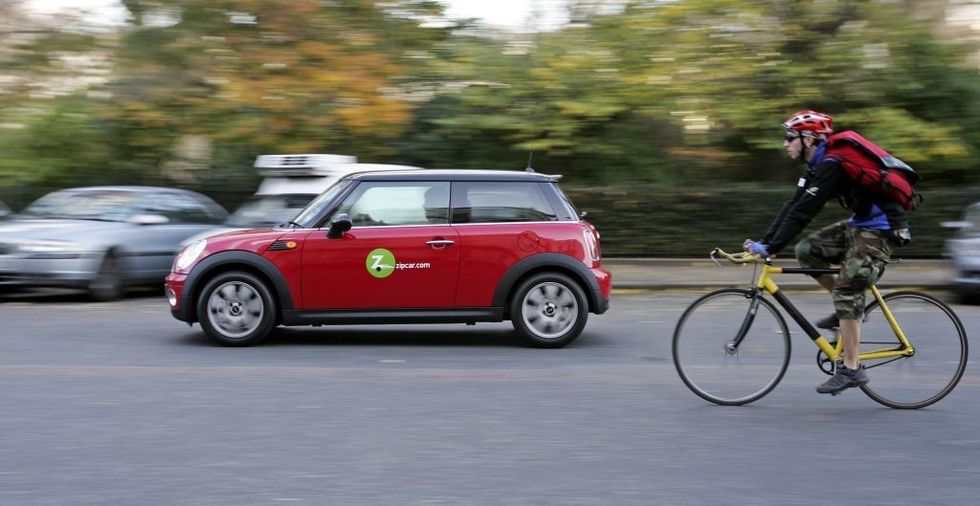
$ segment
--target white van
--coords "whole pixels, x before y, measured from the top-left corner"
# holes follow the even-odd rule
[[[185,245],[212,234],[238,229],[268,227],[289,221],[314,198],[346,175],[358,172],[392,170],[421,169],[413,166],[386,164],[358,163],[355,156],[328,154],[280,154],[280,155],[258,155],[254,165],[263,179],[255,194],[239,206],[226,220],[223,227],[188,239]]]

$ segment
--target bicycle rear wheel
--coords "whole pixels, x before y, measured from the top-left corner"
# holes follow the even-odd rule
[[[760,298],[757,310],[744,338],[736,349],[732,344],[747,318],[751,318],[750,311],[754,296],[752,291],[743,289],[723,289],[704,295],[692,303],[681,316],[675,328],[672,345],[674,365],[684,384],[703,399],[721,405],[744,405],[767,395],[781,380],[789,364],[791,348],[789,331],[783,318],[771,302]]]
[[[874,400],[889,407],[901,409],[917,409],[933,404],[950,393],[964,374],[968,356],[968,341],[963,325],[951,308],[937,298],[919,292],[896,292],[883,296],[886,303],[915,352],[913,356],[862,362],[868,370],[870,382],[861,389]],[[880,349],[901,348],[901,344],[889,325],[879,304],[876,300],[866,308],[862,332],[862,352]]]

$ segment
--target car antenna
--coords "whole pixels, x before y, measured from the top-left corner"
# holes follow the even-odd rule
[[[535,171],[532,166],[533,153],[533,149],[529,150],[529,155],[527,165],[525,171],[530,173],[534,173]],[[536,137],[536,128],[532,125],[532,136],[531,141],[533,142]]]

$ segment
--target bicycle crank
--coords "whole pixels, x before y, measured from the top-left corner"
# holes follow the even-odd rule
[[[832,376],[835,372],[836,368],[833,360],[831,360],[821,349],[817,354],[816,358],[818,367],[821,371],[828,375]],[[836,347],[836,341],[830,343],[831,347]]]

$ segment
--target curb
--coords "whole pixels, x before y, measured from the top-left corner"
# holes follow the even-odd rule
[[[707,258],[606,258],[601,263],[612,273],[613,289],[653,290],[683,289],[698,290],[749,286],[753,280],[755,269],[751,265],[739,266],[722,264],[720,268]],[[948,259],[914,259],[897,262],[891,266],[878,284],[879,288],[891,290],[900,289],[948,290],[952,288],[951,281],[955,272]],[[787,289],[808,289],[821,290],[815,281],[804,275],[784,275],[775,278],[780,287]],[[799,267],[795,259],[775,260],[774,265],[786,267]]]

